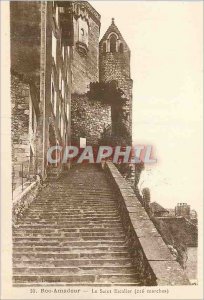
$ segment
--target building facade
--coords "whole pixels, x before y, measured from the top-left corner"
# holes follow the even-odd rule
[[[10,26],[11,48],[11,109],[12,149],[12,164],[13,190],[24,183],[27,179],[28,174],[32,172],[40,172],[37,165],[38,150],[37,146],[38,142],[37,140],[41,130],[39,125],[40,115],[40,73],[41,29],[39,25],[41,18],[41,7],[39,3],[35,2],[22,2],[10,2],[10,8],[11,22]]]
[[[178,203],[176,207],[175,208],[175,216],[180,217],[184,217],[188,219],[190,218],[190,212],[191,210],[190,205],[189,205],[186,203]]]
[[[12,151],[13,173],[13,189],[15,189],[25,181],[37,174],[44,178],[49,174],[50,168],[47,158],[47,151],[50,146],[62,145],[61,146],[70,144],[71,138],[71,65],[73,34],[72,10],[68,1],[65,6],[60,2],[24,2],[18,1],[10,3],[11,19],[11,90],[12,112]],[[63,168],[59,162],[55,167],[57,174]]]
[[[49,1],[45,2],[25,1],[15,1],[10,3],[11,19],[11,84],[12,118],[12,145],[13,179],[13,189],[38,175],[43,179],[52,174],[60,174],[63,168],[68,168],[69,164],[62,165],[61,160],[63,154],[56,151],[54,155],[59,161],[55,164],[50,164],[47,159],[47,151],[52,146],[64,146],[72,144],[80,145],[80,141],[85,139],[85,144],[98,146],[104,134],[113,127],[113,110],[110,103],[104,102],[100,98],[90,99],[89,95],[92,83],[104,84],[114,81],[117,89],[122,90],[123,96],[126,100],[123,110],[125,118],[117,120],[117,113],[115,113],[115,122],[124,123],[131,136],[132,108],[132,81],[130,77],[130,51],[124,39],[113,21],[100,42],[100,14],[86,1]]]

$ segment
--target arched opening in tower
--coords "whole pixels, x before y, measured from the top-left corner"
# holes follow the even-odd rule
[[[112,53],[116,52],[116,44],[117,40],[115,36],[116,35],[111,35],[110,40],[110,52],[112,52]]]
[[[123,53],[124,50],[123,43],[120,43],[119,50],[120,53]]]
[[[103,46],[103,53],[107,52],[106,51],[106,43],[104,41]]]

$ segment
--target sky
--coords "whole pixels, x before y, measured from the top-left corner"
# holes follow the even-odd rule
[[[156,164],[147,166],[141,177],[139,188],[149,187],[151,191],[151,202],[155,201],[167,208],[172,208],[179,202],[189,203],[196,210],[202,209],[202,168],[203,164],[202,157],[202,133],[203,89],[203,1],[116,1],[90,1],[93,6],[101,15],[101,38],[111,22],[111,18],[115,17],[115,22],[131,50],[131,76],[133,80],[133,139],[135,144],[153,145],[154,155],[157,160]]]

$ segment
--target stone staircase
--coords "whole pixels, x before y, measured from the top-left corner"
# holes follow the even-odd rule
[[[130,250],[126,242],[126,238],[119,213],[117,203],[117,198],[112,190],[112,186],[108,181],[105,174],[99,166],[87,164],[74,166],[66,175],[55,181],[49,182],[26,212],[23,218],[13,229],[13,286],[54,285],[128,285],[139,286],[143,285],[142,280],[137,272],[137,268],[133,265]]]

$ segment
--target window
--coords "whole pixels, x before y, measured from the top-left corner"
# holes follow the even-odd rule
[[[56,99],[57,101],[57,96],[54,84],[53,80],[51,86],[51,101],[53,108],[54,114],[56,117],[56,101],[57,103]]]
[[[81,24],[81,26],[84,26],[80,28],[79,35],[79,42],[81,42],[87,45],[88,47],[88,34],[87,29],[88,29],[86,25],[87,24]]]
[[[62,86],[62,77],[61,68],[59,71],[59,90],[61,90]]]
[[[68,102],[67,105],[67,119],[69,119],[70,109]]]
[[[103,46],[103,53],[107,52],[106,51],[106,43],[104,41]]]
[[[78,37],[76,41],[77,48],[80,54],[85,55],[87,54],[88,50],[88,35],[89,29],[88,22],[82,18],[80,17],[77,22],[78,32]]]
[[[65,47],[62,46],[61,52],[63,61],[65,60]]]
[[[31,146],[30,149],[30,162],[33,163],[33,152]]]
[[[61,115],[61,128],[60,129],[61,133],[61,137],[62,137],[64,132],[64,128],[63,117]]]
[[[123,43],[120,43],[119,52],[122,53],[123,53],[124,49]]]
[[[60,7],[56,6],[56,11],[55,16],[57,27],[59,24],[59,8]]]
[[[54,95],[54,113],[56,117],[57,107],[57,94],[55,90]]]
[[[54,106],[54,100],[55,94],[54,85],[52,81],[52,97],[51,101],[53,106]]]
[[[34,133],[35,127],[35,113],[33,105],[31,103],[32,107],[31,110],[32,108],[32,118],[31,116],[32,120],[32,129]]]
[[[67,133],[65,133],[65,146],[67,146]]]
[[[62,91],[61,89],[62,98],[65,99],[65,84],[63,78],[62,81],[62,86],[61,84]]]
[[[61,107],[59,104],[59,108],[58,121],[58,127],[60,130],[61,122]]]
[[[59,13],[64,13],[65,12],[65,8],[63,7],[59,7]]]
[[[54,59],[56,64],[56,55],[57,43],[56,36],[55,38],[53,31],[52,34],[52,56]]]
[[[85,29],[81,28],[81,36],[84,36],[85,34],[84,30]]]
[[[110,52],[114,53],[115,51],[116,53],[116,46],[117,40],[115,35],[111,35],[110,40]]]
[[[34,170],[34,157],[33,152],[31,146],[30,149],[30,157],[29,172],[31,174],[33,174]]]

